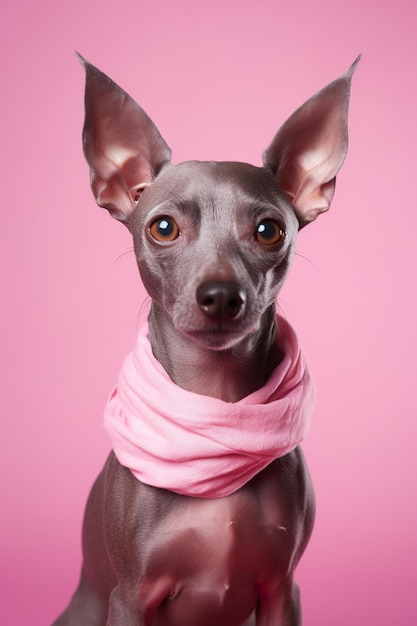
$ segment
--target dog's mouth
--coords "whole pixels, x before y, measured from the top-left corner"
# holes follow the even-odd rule
[[[212,323],[203,328],[179,328],[180,332],[197,345],[203,348],[215,351],[227,350],[232,348],[242,341],[242,340],[257,330],[253,325],[248,325],[240,323],[228,323],[220,322],[216,324]]]

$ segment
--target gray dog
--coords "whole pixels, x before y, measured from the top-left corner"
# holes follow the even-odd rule
[[[291,266],[298,230],[329,209],[335,186],[335,178],[347,153],[347,120],[351,78],[359,58],[346,73],[313,96],[284,123],[263,155],[263,168],[236,162],[188,162],[170,165],[171,152],[152,121],[126,92],[82,58],[86,73],[84,152],[90,169],[92,189],[98,203],[126,225],[132,234],[140,276],[152,300],[148,323],[139,333],[137,346],[123,364],[119,381],[105,410],[105,425],[114,447],[91,492],[86,509],[83,533],[84,562],[79,586],[70,604],[55,624],[61,626],[300,626],[301,608],[293,573],[310,537],[314,519],[314,492],[299,444],[306,432],[314,396],[311,379],[291,327],[275,310],[275,300]]]

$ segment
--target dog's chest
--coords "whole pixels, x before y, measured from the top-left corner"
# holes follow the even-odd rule
[[[229,497],[217,500],[181,499],[181,506],[175,508],[162,520],[156,523],[146,545],[142,550],[140,591],[141,603],[149,608],[155,603],[161,624],[182,624],[182,613],[190,614],[190,607],[194,606],[201,616],[196,623],[202,624],[201,609],[208,624],[228,624],[233,615],[233,623],[241,624],[248,618],[256,607],[261,588],[274,587],[285,573],[282,565],[288,564],[289,544],[293,540],[277,503],[269,503],[266,512],[264,505],[249,492],[240,492]]]

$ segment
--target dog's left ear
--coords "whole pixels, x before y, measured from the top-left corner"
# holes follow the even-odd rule
[[[93,193],[99,206],[106,208],[112,216],[129,226],[129,219],[140,193],[171,159],[171,152],[155,125],[142,108],[121,88],[102,72],[78,55],[86,71],[85,104],[85,119],[83,131],[83,140],[84,154],[90,169],[90,181]]]
[[[263,155],[264,167],[272,171],[276,176],[279,187],[289,198],[296,212],[301,227],[312,221],[321,213],[328,210],[334,193],[336,175],[344,161],[348,146],[348,130],[347,125],[351,78],[360,59],[360,55],[345,74],[328,85],[308,100],[284,123]]]

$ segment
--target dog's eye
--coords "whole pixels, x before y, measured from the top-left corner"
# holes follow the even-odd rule
[[[268,220],[264,220],[258,224],[255,235],[257,241],[262,244],[267,245],[274,245],[284,240],[285,236],[285,232],[281,226],[275,221],[271,219],[266,219]]]
[[[178,238],[179,234],[179,227],[173,219],[169,217],[162,217],[153,222],[150,227],[150,233],[153,238],[157,241],[162,242],[169,242],[173,241]]]

